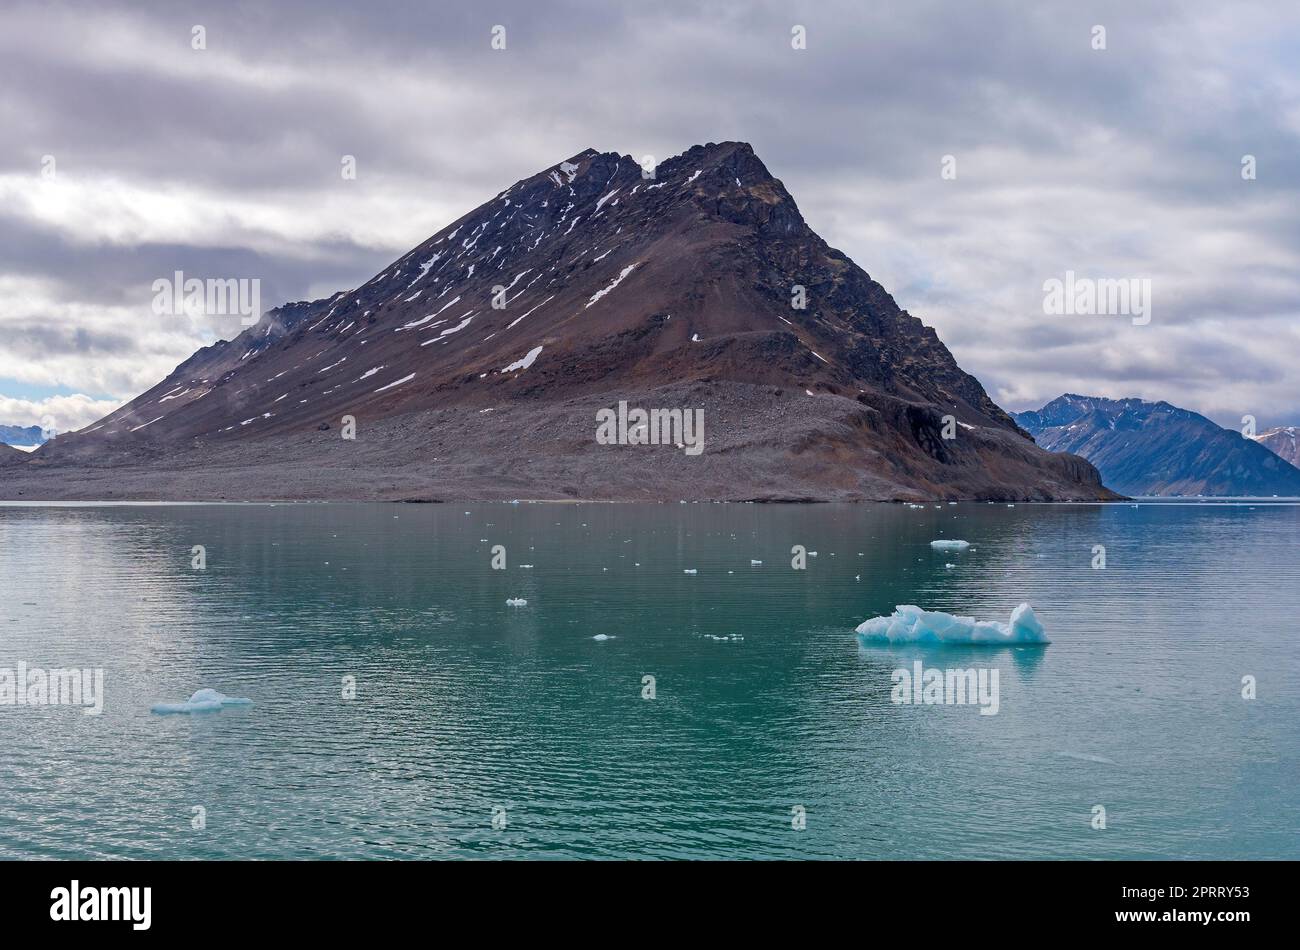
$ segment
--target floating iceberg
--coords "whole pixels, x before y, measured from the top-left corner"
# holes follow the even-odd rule
[[[596,634],[591,639],[595,641],[607,641],[616,638],[614,635],[600,634]]]
[[[522,607],[527,605],[527,600],[522,598],[508,598],[505,605],[515,607]]]
[[[891,616],[870,618],[855,629],[862,643],[909,643],[979,645],[1045,644],[1050,642],[1029,604],[1021,603],[1011,614],[1009,624],[998,621],[978,621],[970,617],[957,616],[937,611],[927,611],[913,605],[899,605]]]
[[[245,698],[229,697],[214,689],[205,688],[197,691],[186,701],[181,703],[161,703],[151,706],[151,712],[159,714],[218,712],[226,706],[243,705],[252,705],[252,700]]]
[[[939,550],[965,550],[970,546],[969,542],[962,540],[941,539],[930,542],[930,546],[934,549]]]

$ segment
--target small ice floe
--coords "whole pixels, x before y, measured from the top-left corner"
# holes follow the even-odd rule
[[[814,557],[818,556],[818,552],[816,551],[810,551],[808,552],[807,552],[809,557]]]
[[[698,573],[698,569],[684,569],[684,573],[693,575]]]
[[[751,559],[750,562],[751,566],[758,566],[763,564],[762,560]]]
[[[214,689],[204,688],[195,691],[187,701],[180,703],[159,703],[152,706],[150,711],[156,714],[202,713],[220,711],[227,706],[252,705],[252,700],[245,698],[229,697]]]
[[[955,568],[956,565],[952,563],[945,563],[944,567],[946,568],[944,569],[951,569]]]
[[[520,607],[527,606],[527,600],[522,598],[508,598],[505,605],[513,607]]]
[[[862,643],[908,643],[978,645],[1045,644],[1050,642],[1029,604],[1021,603],[1011,614],[1009,622],[991,621],[978,621],[970,617],[958,616],[939,611],[927,611],[913,605],[898,605],[890,617],[878,617],[867,620],[855,629]]]
[[[617,638],[613,635],[601,634],[596,634],[591,639],[595,641],[604,641],[611,640]]]
[[[531,564],[521,564],[517,566],[521,569],[531,569],[535,566]]]
[[[929,542],[932,549],[948,551],[958,551],[967,549],[970,545],[968,541],[953,539],[940,539]]]
[[[1099,764],[1116,765],[1115,761],[1109,758],[1098,755],[1086,753],[1078,753],[1061,750],[1057,750],[1056,754],[1061,757]]]
[[[725,642],[729,642],[744,641],[744,636],[737,634],[725,635],[721,636],[709,634],[704,634],[703,637],[714,641]]]

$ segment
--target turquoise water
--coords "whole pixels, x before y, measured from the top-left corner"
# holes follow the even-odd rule
[[[1300,858],[1300,675],[1297,647],[1300,507],[1263,503],[1092,506],[422,505],[0,506],[0,667],[103,667],[105,704],[99,717],[64,706],[0,706],[0,857],[246,858],[631,857],[680,858]],[[1031,602],[1053,642],[1047,647],[988,649],[859,646],[852,628],[902,602],[1003,621],[1020,600]],[[998,714],[981,716],[977,706],[893,704],[891,672],[920,660],[928,667],[998,669]],[[181,701],[203,686],[253,700],[254,705],[196,717],[151,715],[152,703]],[[933,553],[927,542],[942,535],[972,542],[966,553]],[[818,552],[801,572],[790,567],[793,544]],[[191,546],[206,547],[207,570],[191,569]],[[491,547],[505,546],[507,570],[492,570]],[[1094,544],[1106,545],[1106,569],[1092,569]],[[1242,699],[1245,675],[1257,677],[1257,699]],[[644,676],[654,676],[655,698],[642,698]],[[356,677],[355,699],[341,697],[347,676]],[[1099,804],[1107,827],[1092,827]]]

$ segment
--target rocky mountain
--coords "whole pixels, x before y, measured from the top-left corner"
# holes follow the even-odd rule
[[[932,329],[900,308],[879,283],[810,230],[789,193],[745,143],[694,146],[646,175],[632,157],[587,150],[515,184],[434,235],[357,288],[272,310],[236,339],[201,349],[154,388],[81,432],[63,436],[36,452],[23,479],[7,476],[14,493],[72,497],[341,498],[889,499],[893,498],[1092,499],[1112,497],[1087,461],[1042,451],[956,362]],[[671,445],[601,444],[596,415],[622,404],[632,409],[701,410],[704,449],[696,455]]]
[[[0,425],[0,444],[11,446],[32,446],[41,444],[46,441],[40,426],[36,425],[26,427],[9,425]]]
[[[1297,439],[1297,426],[1285,426],[1272,428],[1254,436],[1254,440],[1294,466],[1300,466],[1300,443]]]
[[[1130,398],[1117,400],[1066,393],[1035,411],[1016,413],[1014,418],[1047,449],[1080,454],[1096,466],[1107,486],[1129,495],[1300,496],[1300,470],[1257,443],[1198,414],[1166,403]]]

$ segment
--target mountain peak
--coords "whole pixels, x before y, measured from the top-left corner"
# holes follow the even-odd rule
[[[251,459],[290,445],[304,454],[303,477],[315,478],[342,458],[333,429],[349,416],[370,434],[366,451],[338,469],[341,474],[377,458],[422,470],[461,455],[478,471],[492,458],[512,474],[491,483],[510,497],[554,497],[572,479],[593,497],[606,497],[628,483],[627,466],[645,466],[649,497],[678,497],[678,475],[651,456],[587,456],[593,439],[591,404],[704,405],[719,447],[694,469],[697,497],[754,497],[796,490],[799,497],[1107,497],[1094,472],[1079,459],[1050,456],[1033,445],[921,321],[903,311],[879,283],[808,228],[791,196],[744,141],[696,145],[655,165],[589,147],[524,179],[458,218],[358,287],[325,299],[278,307],[234,340],[207,347],[179,366],[169,378],[85,431],[58,441],[53,454],[67,459],[117,453],[158,457],[180,449]],[[536,468],[538,483],[525,488],[514,473],[518,460]],[[953,416],[962,426],[956,441],[940,432]]]

